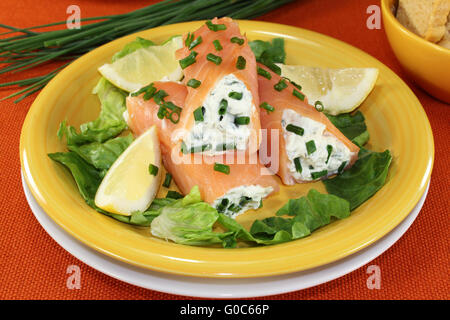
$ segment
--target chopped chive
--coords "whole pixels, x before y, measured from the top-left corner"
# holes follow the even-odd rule
[[[316,101],[314,105],[315,109],[320,112],[323,112],[324,110],[324,106],[322,102],[320,101]]]
[[[296,171],[300,173],[302,172],[302,168],[301,164],[300,157],[298,157],[294,159],[294,163]]]
[[[316,151],[316,146],[314,140],[309,140],[311,141],[306,142],[306,147],[308,155],[309,155]]]
[[[168,114],[166,108],[164,106],[160,106],[160,108],[159,108],[157,113],[157,117],[162,120],[163,119],[165,118],[166,114]]]
[[[278,91],[282,91],[283,90],[288,86],[285,80],[284,79],[280,79],[280,81],[276,84],[274,85],[274,89]]]
[[[161,105],[163,103],[163,99],[168,96],[167,92],[166,92],[163,90],[158,90],[153,96],[154,101],[159,105]]]
[[[224,197],[216,208],[219,213],[223,213],[227,207],[229,203],[229,199],[225,198]]]
[[[196,122],[200,122],[204,121],[204,107],[202,106],[193,111],[194,118]]]
[[[198,37],[189,44],[188,49],[191,50],[198,45],[202,43],[202,37],[200,36]]]
[[[263,201],[261,198],[260,203],[258,208],[262,208],[263,206]]]
[[[237,37],[233,37],[230,39],[231,43],[235,43],[241,45],[243,45],[245,41],[244,39]]]
[[[150,164],[149,167],[149,173],[154,176],[156,176],[158,174],[159,168],[156,166],[152,164]]]
[[[192,42],[194,38],[194,34],[191,34],[190,31],[187,35],[185,42],[185,46],[188,47],[189,47]]]
[[[168,198],[175,199],[175,200],[183,198],[184,196],[178,192],[177,191],[169,190],[167,193],[166,198]]]
[[[281,75],[281,68],[276,65],[275,63],[268,61],[262,61],[263,64],[271,70],[278,75]]]
[[[257,67],[257,73],[262,76],[269,80],[273,77],[272,76],[269,72],[258,66]]]
[[[207,144],[199,146],[194,146],[190,148],[189,149],[183,140],[181,143],[181,151],[183,154],[194,153],[202,152],[210,150],[212,148],[211,144]]]
[[[239,205],[232,203],[227,209],[227,210],[235,213],[241,210],[242,209]]]
[[[222,99],[219,106],[218,114],[221,115],[225,115],[227,110],[228,105],[228,101],[226,99]]]
[[[228,175],[230,172],[230,167],[227,165],[226,165],[219,163],[215,163],[214,166],[214,170]]]
[[[315,180],[320,178],[328,174],[328,171],[327,170],[323,170],[321,171],[315,172],[311,172],[311,178]]]
[[[206,23],[207,27],[212,31],[216,31],[214,32],[225,30],[227,29],[225,25],[223,24],[213,24],[210,19]]]
[[[311,165],[308,166],[310,170],[313,170],[315,168]]]
[[[260,104],[260,108],[262,108],[268,111],[267,112],[267,113],[272,112],[276,109],[275,108],[266,102],[264,102]]]
[[[131,93],[132,98],[133,97],[138,96],[143,93],[148,92],[150,90],[154,90],[152,89],[156,90],[156,88],[154,88],[154,84],[152,83],[148,85],[141,88],[138,91]]]
[[[143,99],[146,100],[150,100],[155,94],[157,90],[155,87],[152,87],[148,89],[144,94]]]
[[[183,108],[179,107],[173,103],[169,101],[165,102],[164,101],[164,106],[165,108],[170,110],[174,112],[181,113],[182,109]]]
[[[244,57],[243,56],[239,56],[236,63],[236,68],[240,70],[241,70],[245,69],[246,65],[246,61]]]
[[[187,86],[194,88],[198,88],[201,84],[201,81],[200,81],[196,79],[193,78],[191,79],[187,82]]]
[[[340,166],[338,169],[338,174],[342,173],[347,164],[347,161],[344,161]]]
[[[216,64],[216,65],[220,65],[222,61],[222,58],[219,56],[215,55],[211,53],[208,53],[206,59],[207,57],[207,60],[212,62]]]
[[[172,175],[170,173],[166,173],[164,182],[163,182],[162,186],[167,187],[165,188],[169,188],[170,186],[171,181],[172,179]]]
[[[244,116],[240,116],[242,117],[236,117],[234,123],[237,125],[248,125],[250,122],[250,117]]]
[[[192,52],[186,57],[180,60],[179,59],[179,63],[182,69],[184,69],[193,64],[196,62],[196,59],[195,59],[198,54],[198,53],[194,51],[190,51]]]
[[[228,144],[224,143],[224,144],[217,145],[216,147],[216,151],[219,151],[234,150],[232,149],[236,150],[236,145],[234,143],[230,143]]]
[[[327,148],[327,152],[328,154],[327,159],[325,163],[328,164],[328,162],[330,158],[333,148],[331,145],[327,145],[326,150]]]
[[[291,132],[300,136],[303,136],[304,132],[304,130],[303,128],[292,124],[288,124],[286,127],[286,131],[287,131]]]
[[[243,207],[251,201],[252,199],[251,197],[243,196],[240,198],[239,205],[239,206]]]
[[[295,89],[293,91],[293,95],[303,101],[304,101],[305,97],[301,92]]]
[[[299,85],[293,81],[289,80],[291,84],[299,90],[302,90],[302,86]]]
[[[228,96],[233,99],[237,100],[241,100],[243,95],[243,93],[241,92],[236,92],[232,91],[234,92],[230,92]]]
[[[221,51],[223,48],[220,43],[220,41],[216,39],[216,40],[213,41],[213,44],[216,50],[217,51]]]

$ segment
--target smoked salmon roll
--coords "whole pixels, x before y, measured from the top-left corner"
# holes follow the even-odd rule
[[[267,131],[263,135],[262,142],[267,148],[267,159],[270,159],[270,167],[281,179],[284,184],[289,185],[322,179],[340,172],[351,167],[358,157],[359,148],[341,133],[322,112],[317,111],[315,107],[309,104],[307,98],[301,91],[299,86],[292,83],[287,79],[281,77],[263,65],[258,64],[258,73],[259,93],[261,104],[261,127]]]
[[[250,155],[244,152],[237,152],[212,156],[183,150],[182,143],[174,141],[172,137],[182,126],[177,119],[166,113],[163,118],[160,109],[169,104],[174,111],[178,107],[182,108],[181,116],[184,111],[184,100],[188,94],[188,90],[185,85],[174,82],[155,82],[148,87],[147,92],[138,93],[133,96],[129,96],[126,100],[129,126],[135,135],[140,135],[153,125],[157,125],[164,166],[172,175],[178,187],[183,194],[188,194],[192,187],[198,185],[203,200],[213,205],[218,211],[234,217],[249,209],[259,207],[263,198],[279,190],[278,182],[273,175],[259,160],[257,153]],[[155,94],[158,98],[158,91],[164,93],[159,96],[164,96],[163,100],[154,99]],[[239,155],[245,155],[245,160],[240,162]],[[149,97],[153,94],[153,98]]]
[[[183,83],[187,86],[187,94],[180,120],[182,131],[175,138],[174,142],[182,140],[189,149],[194,148],[201,149],[203,153],[210,155],[220,154],[229,150],[256,152],[260,143],[259,139],[260,127],[258,86],[255,57],[249,45],[246,37],[240,33],[238,24],[230,18],[215,18],[202,26],[197,30],[183,36],[184,46],[175,53],[184,73]]]

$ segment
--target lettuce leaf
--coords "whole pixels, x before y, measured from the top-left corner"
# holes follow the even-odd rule
[[[127,127],[127,124],[123,117],[123,114],[126,109],[126,103],[125,101],[127,94],[123,91],[113,85],[104,78],[101,78],[92,92],[97,95],[101,104],[101,109],[99,117],[93,121],[85,123],[80,126],[80,133],[77,133],[74,127],[67,125],[66,121],[62,122],[58,131],[58,136],[61,140],[65,134],[66,137],[68,145],[78,145],[93,142],[102,142],[118,135]]]
[[[330,115],[326,115],[336,128],[338,128],[347,138],[355,143],[360,146],[362,146],[368,142],[370,136],[365,123],[365,118],[360,110],[353,114],[346,113],[335,116]]]
[[[235,247],[238,240],[248,241],[263,245],[270,245],[289,241],[305,237],[318,228],[330,223],[332,217],[339,219],[347,218],[350,214],[349,202],[334,195],[322,194],[315,189],[311,189],[306,196],[296,199],[291,199],[286,205],[279,209],[276,216],[254,221],[249,231],[245,230],[241,225],[234,220],[224,215],[219,215],[218,222],[234,234],[224,239],[224,247]],[[294,218],[284,218],[279,216],[284,215],[292,216]]]
[[[284,39],[280,38],[274,38],[271,42],[267,41],[258,40],[250,41],[249,45],[255,55],[255,57],[258,62],[262,62],[264,61],[274,63],[285,63],[286,53],[284,47]]]
[[[177,243],[189,245],[202,245],[221,244],[224,238],[232,233],[219,233],[213,231],[213,226],[216,222],[219,215],[215,208],[207,203],[201,201],[201,197],[198,187],[194,187],[188,195],[181,199],[175,201],[161,208],[158,216],[154,218],[151,224],[151,232],[154,236],[165,239],[169,239]]]
[[[329,179],[323,181],[328,192],[332,194],[347,200],[350,204],[350,209],[353,210],[359,206],[375,194],[385,183],[392,157],[389,150],[382,152],[373,152],[364,148],[360,148],[359,157],[352,167],[336,177]]]
[[[125,45],[122,50],[114,54],[112,58],[112,62],[114,62],[123,57],[139,49],[144,48],[155,45],[155,43],[150,40],[145,39],[138,36],[135,40]]]
[[[83,158],[84,160],[92,165],[97,169],[102,170],[102,176],[106,175],[106,172],[125,149],[133,142],[133,137],[130,133],[128,136],[112,138],[102,143],[98,142],[94,142],[82,145],[68,145],[69,150],[73,151]]]

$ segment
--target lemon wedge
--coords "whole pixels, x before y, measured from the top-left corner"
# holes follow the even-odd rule
[[[101,183],[97,191],[95,198],[95,204],[100,208],[109,212],[124,215],[130,215],[135,211],[144,211],[149,207],[157,192],[160,184],[162,168],[161,167],[161,155],[156,126],[153,126],[136,139],[130,145],[117,159],[108,171]]]
[[[183,46],[182,37],[178,36],[159,46],[150,46],[146,48],[141,48],[119,59],[112,63],[108,63],[101,66],[98,70],[106,79],[119,88],[128,92],[133,92],[138,90],[142,87],[156,81],[164,79],[172,81],[177,81],[182,78],[183,73],[178,61],[175,57],[175,51],[179,49]]]
[[[325,112],[334,115],[350,112],[357,108],[367,97],[374,87],[378,76],[378,69],[374,68],[351,68],[333,69],[295,65],[289,65],[277,64],[281,69],[281,75],[293,81],[302,87],[302,91],[306,96],[310,104],[314,105],[317,100],[323,103]]]

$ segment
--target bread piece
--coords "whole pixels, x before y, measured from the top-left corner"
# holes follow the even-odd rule
[[[437,42],[442,39],[446,31],[445,26],[450,10],[450,0],[399,0],[399,4],[397,10],[397,18],[401,24],[413,32],[427,40],[433,42]]]

